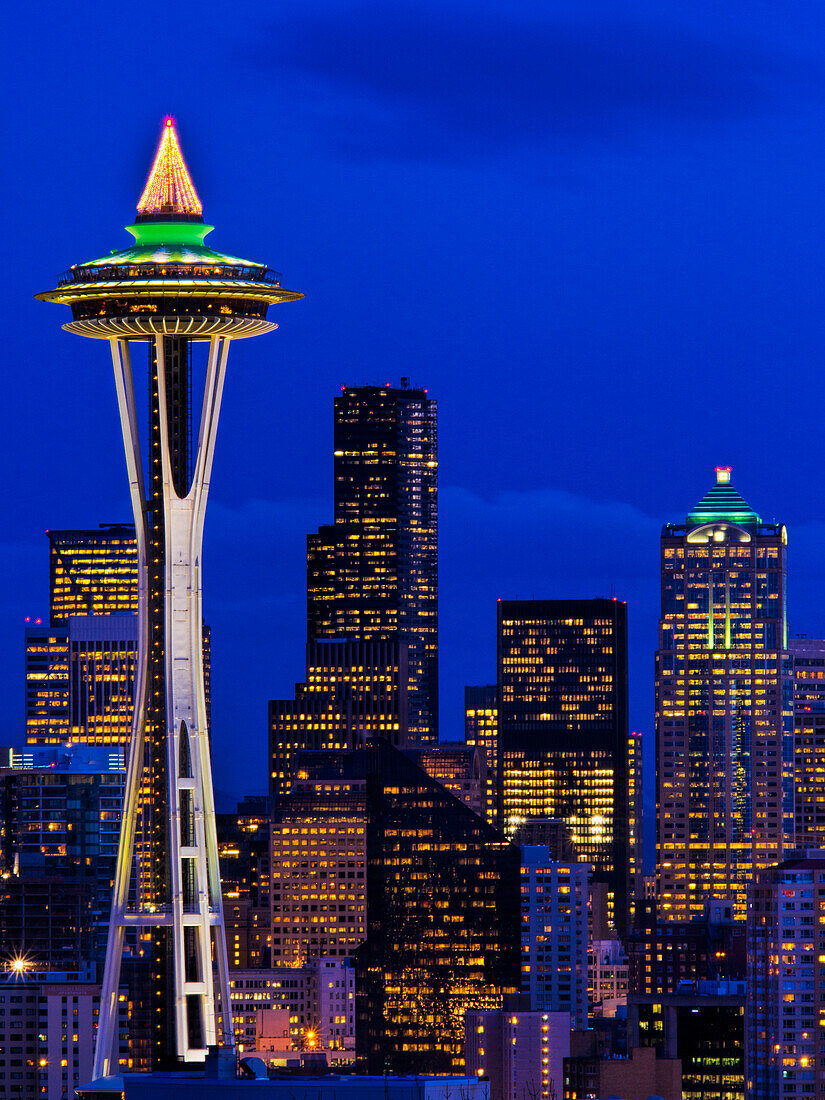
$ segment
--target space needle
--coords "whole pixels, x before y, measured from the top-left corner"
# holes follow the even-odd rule
[[[133,719],[94,1066],[95,1079],[118,1072],[118,1003],[121,963],[127,928],[151,942],[153,1026],[152,1067],[202,1061],[210,1045],[234,1046],[205,701],[202,644],[202,543],[204,520],[230,341],[267,333],[278,326],[267,318],[269,306],[303,297],[281,286],[279,274],[260,264],[215,251],[203,243],[213,227],[204,223],[202,207],[183,158],[173,120],[167,117],[134,224],[127,227],[135,243],[100,259],[75,265],[59,278],[57,288],[37,295],[39,299],[71,306],[72,318],[64,330],[110,343],[138,550],[139,640]],[[137,344],[148,350],[148,374],[139,378],[149,403],[148,449],[142,455],[132,361]],[[205,357],[205,380],[195,447],[191,412],[194,375],[200,376],[197,360]]]

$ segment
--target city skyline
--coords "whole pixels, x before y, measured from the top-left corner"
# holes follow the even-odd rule
[[[226,237],[254,256],[272,254],[311,295],[281,335],[288,372],[273,370],[269,351],[240,348],[225,412],[207,529],[208,619],[214,630],[216,751],[233,796],[246,784],[229,751],[235,721],[250,730],[253,770],[266,774],[266,699],[288,696],[303,670],[303,539],[330,517],[331,406],[340,385],[412,378],[439,399],[441,450],[441,660],[443,737],[460,736],[463,686],[494,679],[495,597],[564,598],[616,594],[629,605],[631,726],[653,733],[650,655],[655,650],[658,529],[697,500],[714,465],[730,465],[743,494],[790,528],[790,632],[823,633],[825,610],[818,580],[825,558],[813,480],[771,460],[753,433],[778,360],[802,372],[807,402],[779,386],[770,429],[805,440],[800,465],[814,470],[822,458],[812,419],[825,328],[817,306],[825,167],[814,121],[821,89],[812,79],[813,102],[803,102],[791,62],[822,25],[822,15],[798,12],[779,27],[764,13],[744,37],[736,14],[682,9],[667,22],[637,3],[614,47],[567,6],[542,19],[526,7],[514,10],[547,47],[561,40],[603,60],[604,85],[622,82],[621,50],[654,65],[650,81],[609,107],[596,89],[578,108],[571,72],[535,86],[542,103],[565,102],[584,134],[574,141],[555,110],[538,133],[544,152],[527,157],[524,134],[505,139],[498,116],[474,139],[467,116],[435,124],[432,115],[451,102],[451,89],[435,84],[432,103],[400,104],[394,91],[373,84],[353,115],[353,72],[327,43],[323,92],[304,100],[307,42],[324,42],[317,4],[259,25],[267,46],[253,46],[253,19],[232,30],[222,89],[195,93],[189,60],[150,91],[101,104],[94,126],[75,128],[66,112],[47,110],[68,63],[60,53],[64,39],[74,42],[76,63],[90,70],[120,19],[36,29],[39,49],[55,66],[27,65],[25,48],[11,66],[16,99],[8,123],[23,168],[3,179],[18,270],[10,296],[32,351],[12,332],[6,344],[10,365],[33,356],[47,371],[18,372],[4,462],[15,471],[5,502],[13,531],[0,548],[0,564],[18,580],[0,605],[0,674],[17,709],[6,715],[0,741],[18,741],[23,703],[14,683],[24,616],[46,616],[43,529],[86,527],[129,517],[111,404],[90,350],[72,349],[36,315],[28,292],[89,246],[82,231],[98,233],[101,251],[141,176],[163,113],[176,112],[192,169]],[[449,47],[457,20],[466,19],[470,53],[484,49],[503,10],[492,4],[474,18],[462,5],[446,5],[434,32],[433,65]],[[232,598],[234,546],[221,529],[260,530],[264,547],[244,569],[247,589]],[[413,17],[406,8],[384,16],[361,12],[373,40],[395,43]],[[699,419],[668,383],[683,377],[732,399],[710,402]],[[240,125],[242,95],[258,82],[273,93],[253,128]],[[186,26],[209,58],[218,10],[206,4]],[[232,652],[248,653],[250,636],[257,642],[242,713]],[[694,58],[669,79],[662,58],[687,41]],[[244,412],[243,387],[264,377],[262,408]],[[381,111],[402,124],[410,110],[417,125],[391,143]],[[480,279],[512,286],[491,312]],[[501,44],[504,92],[513,83],[512,38]],[[49,448],[57,455],[54,496],[43,492]],[[238,193],[261,215],[254,227],[232,205]],[[589,422],[580,403],[583,377],[595,380]],[[464,157],[445,151],[445,139],[458,128]],[[66,188],[66,180],[105,178],[108,186]],[[28,13],[17,12],[21,42],[34,33]],[[131,42],[122,42],[124,68],[139,70]],[[438,285],[420,299],[405,292],[425,279]],[[243,481],[223,454],[245,455]],[[191,8],[183,3],[171,33],[181,33]],[[472,653],[462,644],[465,631],[481,640]],[[60,244],[51,217],[67,223]],[[354,277],[359,295],[339,292]],[[797,203],[783,199],[791,178]]]

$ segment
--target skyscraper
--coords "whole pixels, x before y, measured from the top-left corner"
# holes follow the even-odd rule
[[[485,815],[491,824],[496,824],[498,808],[498,704],[497,685],[468,686],[464,688],[465,722],[465,740],[468,745],[477,747],[484,753],[486,760],[486,768]]]
[[[50,622],[52,626],[66,626],[70,616],[93,616],[115,614],[138,614],[138,551],[134,525],[106,523],[96,529],[48,531],[50,583]]]
[[[385,740],[377,739],[365,750],[369,759],[366,792],[367,826],[367,941],[356,951],[356,1058],[366,1073],[459,1073],[464,1065],[464,1016],[467,1009],[500,1009],[503,994],[517,991],[519,979],[519,855],[516,847]]]
[[[334,524],[308,536],[308,640],[334,638],[406,642],[408,653],[409,696],[409,733],[412,741],[438,741],[437,449],[436,402],[422,389],[410,388],[404,378],[401,387],[379,386],[343,387],[334,404]]]
[[[745,1018],[745,1094],[748,1100],[785,1100],[823,1095],[825,1088],[825,1030],[820,1026],[825,1010],[825,988],[821,979],[825,935],[825,850],[812,849],[790,853],[783,863],[757,871],[749,892],[747,928],[747,1000]]]
[[[627,672],[627,605],[614,599],[583,600],[501,600],[498,605],[499,784],[499,823],[511,836],[523,820],[536,816],[560,819],[568,826],[577,858],[592,864],[594,881],[608,884],[616,926],[623,931],[626,922],[628,689]]]
[[[799,637],[790,639],[789,647],[793,663],[794,689],[794,759],[795,845],[800,848],[820,848],[825,846],[825,772],[822,763],[825,752],[825,640]]]
[[[201,604],[202,534],[229,343],[234,338],[255,336],[277,327],[265,318],[270,305],[302,297],[281,287],[278,275],[264,266],[216,252],[203,244],[212,227],[204,224],[201,205],[182,156],[172,118],[168,118],[133,226],[134,246],[73,267],[60,278],[58,287],[37,297],[71,305],[70,332],[110,342],[138,549],[139,662],[127,784],[94,1074],[107,1075],[115,1049],[118,981],[125,926],[152,930],[156,1013],[154,1064],[201,1060],[216,1041],[216,1000],[220,1002],[223,1043],[233,1044],[204,692]],[[147,788],[152,812],[150,875],[133,912],[128,906],[138,807]],[[149,458],[142,457],[130,352],[139,341],[148,346]],[[194,343],[208,344],[198,446],[190,447]],[[213,950],[218,972],[217,997],[213,988]]]
[[[783,524],[763,522],[730,483],[730,468],[719,468],[716,483],[680,524],[665,524],[661,537],[661,612],[656,669],[657,837],[657,892],[660,920],[682,920],[702,914],[707,898],[731,898],[738,919],[745,919],[747,886],[756,870],[781,859],[794,834],[792,671],[787,646],[786,587],[786,533]]]

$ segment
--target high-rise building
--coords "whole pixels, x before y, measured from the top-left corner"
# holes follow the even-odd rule
[[[530,997],[530,1010],[552,1012],[569,1012],[572,1027],[586,1028],[588,1016],[588,969],[587,890],[588,866],[583,863],[562,864],[552,860],[550,850],[541,846],[522,846],[521,851],[521,990]]]
[[[498,701],[497,684],[478,686],[468,686],[464,688],[465,708],[465,740],[468,745],[477,747],[484,752],[486,763],[485,815],[490,823],[495,825],[497,821],[498,799]]]
[[[67,625],[70,616],[92,616],[116,614],[138,614],[138,548],[134,525],[106,523],[96,529],[48,531],[50,578],[50,624],[55,627]]]
[[[749,893],[747,929],[747,1000],[745,1020],[745,1079],[747,1100],[785,1100],[825,1094],[825,1032],[820,1025],[825,1009],[825,986],[822,981],[822,959],[825,954],[825,849],[792,852],[781,864],[757,871]]]
[[[23,878],[40,877],[82,882],[90,886],[94,936],[92,952],[88,957],[102,962],[105,952],[112,884],[114,876],[125,781],[124,749],[80,746],[46,748],[25,746],[11,751],[10,767],[0,767],[0,786],[5,790],[6,818],[12,869]],[[38,944],[29,937],[28,948],[37,952]],[[34,921],[30,921],[29,934],[34,930]]]
[[[794,776],[795,846],[802,848],[816,848],[825,846],[825,770],[821,767],[825,748],[825,640],[797,637],[790,640],[789,647],[793,662],[794,690]]]
[[[270,305],[302,297],[281,287],[279,275],[265,267],[206,247],[202,207],[185,165],[173,123],[169,117],[132,227],[133,246],[73,267],[40,299],[71,305],[69,331],[110,343],[137,542],[139,669],[124,810],[94,1074],[106,1076],[116,1055],[117,995],[125,928],[139,926],[151,934],[156,1012],[153,1043],[155,1065],[203,1060],[216,1039],[216,1000],[221,1006],[223,1044],[233,1045],[203,676],[201,560],[203,525],[230,340],[268,332],[277,326],[265,319]],[[142,457],[131,355],[139,343],[148,348],[149,449]],[[150,847],[149,873],[137,893],[137,909],[128,908],[138,807],[149,809],[143,823]],[[195,343],[206,349],[202,410],[196,448],[192,448],[192,387]],[[217,963],[217,996],[213,984],[213,953]]]
[[[436,404],[423,389],[411,388],[403,378],[401,387],[379,386],[343,387],[334,408],[334,523],[308,537],[308,639],[347,638],[406,642],[408,650],[409,702],[409,734],[413,741],[433,742],[438,740],[437,437]]]
[[[745,919],[747,885],[757,869],[779,861],[794,834],[792,671],[787,645],[786,576],[786,533],[783,524],[763,522],[730,483],[730,468],[719,468],[716,483],[680,524],[665,524],[661,537],[661,612],[656,669],[657,836],[657,885],[660,919],[682,921],[702,913],[707,898],[731,898],[738,918]]]
[[[309,763],[309,753],[306,765],[301,767],[291,793],[273,799],[271,854],[272,882],[272,965],[300,965],[315,957],[343,958],[353,955],[366,936],[366,804],[364,760],[350,757],[325,760],[326,754],[318,754],[317,762]]]
[[[634,900],[643,897],[644,855],[643,818],[644,798],[643,737],[640,732],[631,732],[628,737],[627,750],[627,764],[628,778],[627,783],[628,799],[627,803],[628,839],[628,899],[631,906]]]
[[[467,1010],[501,1009],[503,994],[517,992],[519,980],[519,853],[500,834],[385,740],[377,739],[367,748],[367,939],[356,953],[356,1060],[366,1072],[457,1073],[464,1065],[464,1017]]]
[[[498,602],[498,667],[500,823],[511,836],[525,818],[540,816],[561,819],[568,825],[578,858],[592,865],[594,880],[608,883],[616,928],[625,929],[628,856],[627,815],[628,680],[627,675],[627,606],[614,598],[586,600],[503,600]]]
[[[307,647],[307,673],[305,682],[296,685],[295,700],[271,700],[269,704],[270,762],[270,793],[277,796],[288,793],[295,778],[295,762],[303,751],[352,751],[372,737],[383,737],[402,749],[407,743],[408,700],[407,661],[407,644],[396,640],[359,641],[350,639],[312,640]]]

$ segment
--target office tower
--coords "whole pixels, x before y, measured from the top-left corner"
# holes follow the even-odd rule
[[[485,797],[485,815],[490,823],[495,825],[497,821],[498,795],[498,698],[496,685],[484,685],[482,686],[468,686],[464,688],[465,708],[465,740],[467,744],[483,750],[486,760],[487,779]]]
[[[631,907],[634,900],[643,896],[643,879],[644,871],[643,848],[643,818],[644,796],[643,755],[643,735],[638,732],[630,732],[627,743],[628,799],[627,805],[628,837],[628,897]]]
[[[290,793],[273,799],[271,855],[272,881],[272,965],[300,965],[315,957],[350,957],[366,936],[366,802],[364,761],[360,758],[317,754],[317,761],[310,763],[311,753],[301,759],[299,775]]]
[[[93,945],[88,957],[104,961],[112,884],[114,878],[125,778],[123,748],[104,749],[99,747],[39,748],[11,749],[10,767],[0,767],[0,783],[5,791],[6,821],[12,869],[22,878],[59,878],[62,883],[74,881],[89,885],[92,911]],[[29,950],[38,951],[31,924],[27,939]]]
[[[786,589],[786,532],[780,523],[764,523],[731,485],[729,468],[717,468],[716,483],[680,524],[665,524],[661,536],[661,612],[656,669],[657,836],[657,888],[660,919],[682,921],[701,914],[708,898],[732,898],[737,919],[745,919],[745,888],[757,869],[778,861],[793,838],[793,725],[791,660],[787,650]]]
[[[501,1009],[503,994],[517,991],[519,981],[518,850],[504,841],[500,834],[386,741],[376,740],[367,749],[367,940],[356,952],[356,1061],[366,1073],[457,1073],[464,1065],[464,1014],[469,1009]]]
[[[216,955],[224,1044],[233,1044],[202,669],[201,561],[203,525],[229,344],[233,338],[254,336],[277,327],[265,318],[270,305],[301,297],[281,288],[277,274],[260,265],[218,253],[206,246],[202,207],[183,160],[172,120],[167,119],[134,226],[129,226],[135,245],[73,268],[60,277],[58,287],[37,297],[72,306],[67,331],[110,342],[137,540],[138,562],[139,669],[123,821],[94,1074],[105,1077],[111,1066],[117,1030],[116,1004],[124,933],[127,924],[151,930],[158,1011],[154,1040],[155,1065],[204,1059],[207,1047],[216,1043],[212,958]],[[127,910],[139,803],[148,786],[151,811],[151,884],[139,893],[137,911]],[[130,353],[141,343],[148,346],[149,450],[142,458]],[[202,411],[196,449],[190,448],[194,344],[207,345]]]
[[[751,1100],[772,1100],[823,1095],[825,1088],[825,1033],[820,1025],[825,1009],[825,989],[822,982],[822,957],[825,953],[825,849],[811,849],[792,853],[781,864],[757,871],[749,893],[747,932],[747,999],[745,1019],[745,1060],[746,1096]]]
[[[627,606],[614,599],[584,600],[507,600],[498,602],[498,655],[500,823],[511,836],[523,820],[536,815],[562,819],[569,827],[577,858],[591,864],[595,881],[608,883],[614,924],[622,932],[626,926],[627,824],[627,745],[628,741]]]
[[[0,1095],[15,1100],[72,1100],[77,1088],[91,1079],[94,1043],[97,1030],[101,990],[89,968],[58,969],[26,963],[21,969],[9,969],[0,978]],[[127,992],[123,989],[117,1000],[118,1028],[116,1064],[123,1071],[131,1065],[128,1037],[130,1010]]]
[[[269,801],[265,796],[243,798],[234,814],[216,814],[216,827],[227,947],[230,966],[245,968],[269,968],[271,961],[272,937],[270,859],[270,831],[271,819]]]
[[[92,616],[116,614],[138,614],[138,549],[134,525],[106,523],[96,529],[49,531],[50,607],[50,626],[67,626],[70,616]]]
[[[506,998],[511,1008],[497,1011],[469,1011],[465,1018],[466,1071],[469,1076],[486,1078],[490,1084],[490,1100],[560,1100],[563,1086],[563,1060],[570,1054],[570,1021],[568,1013],[546,1013],[525,1011],[517,1005],[519,998]]]
[[[334,523],[308,537],[308,639],[347,638],[406,642],[408,649],[409,701],[409,734],[413,741],[434,742],[438,740],[438,674],[437,471],[436,402],[422,389],[410,388],[404,378],[400,388],[372,386],[344,387],[334,406]]]
[[[76,742],[94,745],[127,745],[132,723],[137,652],[138,622],[134,614],[70,617],[65,626],[28,626],[25,631],[26,738],[29,744],[54,745]]]
[[[483,750],[468,745],[463,742],[442,742],[437,745],[407,749],[406,754],[414,763],[476,813],[484,818],[486,805],[486,762]]]
[[[821,764],[825,750],[825,640],[795,637],[788,642],[793,664],[794,690],[794,785],[795,845],[801,848],[813,848],[825,846],[825,773]]]
[[[685,984],[676,992],[664,994],[630,995],[628,999],[628,1045],[632,1047],[653,1048],[661,1059],[678,1059],[681,1063],[681,1096],[686,1100],[730,1100],[744,1097],[744,1079],[745,981],[700,981]]]
[[[531,1011],[569,1012],[572,1027],[586,1028],[588,1015],[588,937],[587,930],[588,866],[582,863],[562,864],[553,860],[548,848],[540,846],[521,847],[521,990],[530,997]]]
[[[295,700],[270,700],[269,705],[270,765],[270,794],[277,795],[288,794],[295,777],[295,763],[301,752],[352,750],[364,744],[371,737],[384,737],[399,747],[407,745],[408,700],[407,681],[407,644],[396,640],[359,641],[350,639],[311,640],[307,647],[307,673],[305,682],[296,685]]]

